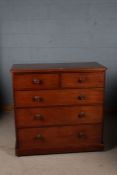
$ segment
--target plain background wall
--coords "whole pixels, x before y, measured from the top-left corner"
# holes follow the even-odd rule
[[[96,61],[103,64],[108,67],[107,76],[106,101],[107,105],[117,106],[116,102],[117,94],[117,62],[116,64],[117,56],[117,0],[0,0],[0,86],[0,90],[2,97],[2,104],[12,104],[12,96],[11,75],[9,71],[12,65],[16,63],[31,63],[68,62],[91,61]]]

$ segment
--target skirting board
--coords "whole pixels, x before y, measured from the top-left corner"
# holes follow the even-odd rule
[[[3,105],[0,107],[1,111],[13,111],[14,106],[12,105]]]

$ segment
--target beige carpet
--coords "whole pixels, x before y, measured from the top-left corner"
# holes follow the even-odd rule
[[[112,121],[104,122],[106,123],[105,132],[105,141],[107,145],[111,148],[103,152],[81,153],[64,154],[44,155],[21,157],[16,157],[14,151],[15,141],[14,122],[13,117],[13,113],[9,112],[6,112],[0,116],[0,175],[65,175],[99,175],[117,175],[117,155],[116,138],[117,132],[115,133],[117,126],[117,120],[114,116],[113,123]],[[112,136],[114,132],[115,136],[112,137]],[[110,128],[110,125],[112,125],[112,128]]]

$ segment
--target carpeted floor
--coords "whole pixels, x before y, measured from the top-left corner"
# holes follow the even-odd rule
[[[117,175],[117,117],[113,116],[107,116],[105,122],[105,127],[104,138],[106,146],[106,150],[102,152],[79,153],[63,154],[44,155],[17,157],[15,155],[14,149],[15,145],[15,135],[14,124],[13,113],[11,112],[6,112],[0,116],[0,175],[65,175],[63,174],[70,175],[88,175],[86,174],[93,175]]]

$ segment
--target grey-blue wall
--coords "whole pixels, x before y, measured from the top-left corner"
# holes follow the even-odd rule
[[[117,0],[0,0],[0,87],[3,99],[2,103],[11,105],[12,101],[11,77],[9,71],[13,63],[26,63],[59,62],[63,62],[92,61],[96,61],[101,63],[108,67],[107,78],[107,83],[106,98],[107,104],[112,105],[116,105],[117,92],[117,62],[116,64],[117,56]]]

